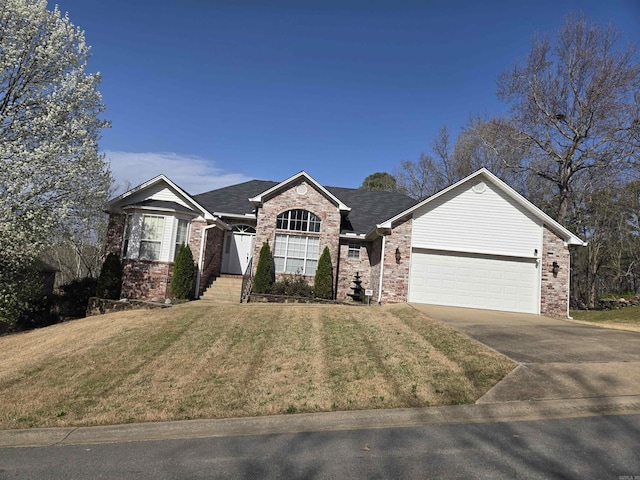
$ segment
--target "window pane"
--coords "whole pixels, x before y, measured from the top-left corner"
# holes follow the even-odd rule
[[[284,212],[277,216],[277,228],[280,229],[288,229],[288,218],[289,212]]]
[[[139,253],[139,258],[153,260],[159,260],[162,247],[162,241],[164,225],[164,217],[156,216],[144,215],[143,220]]]
[[[286,235],[276,234],[274,249],[274,255],[280,256],[284,256],[286,253],[287,238],[288,236]]]
[[[308,242],[307,257],[317,259],[319,256],[319,238],[315,237],[309,237]]]
[[[276,273],[280,273],[284,272],[284,258],[280,257],[274,257],[275,269]]]
[[[294,274],[298,273],[300,274],[304,273],[304,260],[292,258],[288,258],[286,262],[286,273],[290,273]]]
[[[308,231],[313,232],[319,232],[320,230],[320,218],[313,214],[310,214],[309,224],[309,228]]]
[[[179,219],[178,222],[176,238],[176,244],[178,245],[187,244],[187,233],[189,221],[183,219]]]
[[[289,246],[287,255],[292,257],[303,258],[305,257],[306,238],[299,236],[289,236]]]
[[[140,244],[140,258],[150,260],[159,260],[160,256],[161,244],[160,242],[148,241],[142,240]]]
[[[317,260],[307,260],[306,265],[306,269],[305,274],[308,275],[315,275],[317,268]]]
[[[176,241],[174,251],[174,262],[176,258],[178,253],[181,246],[188,243],[187,234],[189,222],[183,219],[178,219],[178,223],[176,233]]]
[[[277,216],[276,227],[279,229],[307,232],[307,231],[316,232],[320,232],[320,218],[314,214],[306,210],[299,209],[296,209],[281,213]]]
[[[143,218],[143,222],[141,238],[145,240],[161,241],[163,232],[164,222],[164,217],[153,216],[149,216],[145,215]]]
[[[349,242],[348,247],[348,258],[352,258],[357,259],[360,257],[360,243],[356,242]]]

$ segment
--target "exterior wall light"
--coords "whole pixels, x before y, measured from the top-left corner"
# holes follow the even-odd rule
[[[395,251],[395,255],[396,263],[400,263],[401,258],[401,254],[398,246]]]
[[[555,260],[552,265],[552,272],[554,276],[558,274],[560,266],[559,265]]]

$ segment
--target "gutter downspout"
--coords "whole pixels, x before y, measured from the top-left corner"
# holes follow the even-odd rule
[[[217,222],[207,226],[202,229],[201,241],[199,258],[197,275],[195,288],[195,292],[198,293],[200,285],[201,281],[202,269],[204,259],[205,239],[206,234],[207,230],[213,228],[218,227]],[[199,293],[198,298],[200,297]]]
[[[386,235],[382,235],[382,244],[380,272],[379,284],[378,299],[378,303],[380,306],[381,302],[382,288],[383,284],[384,262],[385,253],[386,239]]]

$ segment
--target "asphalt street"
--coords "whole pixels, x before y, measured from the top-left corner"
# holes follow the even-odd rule
[[[257,435],[103,444],[68,445],[31,448],[0,448],[0,480],[49,479],[53,480],[72,479],[237,479],[344,479],[369,478],[392,479],[485,479],[508,478],[531,479],[590,479],[633,480],[640,478],[640,414],[532,421],[426,426],[285,434]]]

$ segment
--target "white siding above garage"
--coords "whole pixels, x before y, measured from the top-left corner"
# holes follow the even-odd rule
[[[541,255],[542,241],[542,222],[504,193],[488,182],[479,180],[472,185],[468,183],[453,189],[431,202],[415,210],[413,214],[412,246],[427,249],[478,253],[530,258]]]

